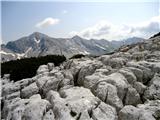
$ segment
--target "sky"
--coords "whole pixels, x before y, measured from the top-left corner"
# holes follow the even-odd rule
[[[73,37],[74,35],[78,35],[84,38],[89,39],[93,38],[97,39],[116,40],[126,39],[127,38],[137,36],[135,37],[140,37],[147,38],[159,31],[160,19],[160,7],[159,9],[160,3],[156,0],[141,0],[141,3],[137,0],[130,0],[130,3],[126,0],[95,0],[91,1],[79,0],[75,1],[71,0],[67,0],[63,1],[63,0],[58,1],[52,0],[45,1],[41,0],[16,1],[12,0],[1,1],[1,39],[2,43],[6,43],[10,41],[16,40],[24,36],[30,35],[34,32],[40,32],[48,35],[52,37],[59,38]]]

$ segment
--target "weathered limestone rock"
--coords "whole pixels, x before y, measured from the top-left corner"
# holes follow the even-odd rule
[[[43,94],[45,94],[50,90],[57,90],[58,88],[58,86],[61,80],[60,80],[55,77],[44,76],[40,78],[36,81],[36,83],[37,85],[40,90]]]
[[[58,88],[58,87],[60,80],[54,77],[52,77],[48,79],[42,87],[42,90],[44,94],[48,92],[50,90],[57,90]]]
[[[97,84],[99,80],[107,76],[104,76],[101,72],[97,72],[91,75],[89,75],[84,78],[84,82],[82,83],[85,85],[82,85],[86,88],[92,89],[96,84],[96,82]]]
[[[130,86],[128,89],[127,93],[125,97],[125,105],[136,105],[141,103],[142,102],[140,98],[140,96],[137,92],[136,89]]]
[[[97,108],[92,111],[92,116],[93,120],[117,120],[118,119],[116,111],[116,109],[112,107],[111,106],[106,104],[102,102],[101,102],[99,106]]]
[[[104,55],[100,57],[99,60],[103,62],[101,63],[103,63],[108,66],[111,66],[113,68],[120,68],[125,65],[127,61],[125,61],[127,60],[121,57],[117,57],[113,58],[115,57],[111,58],[112,57],[108,55]]]
[[[80,86],[84,85],[84,80],[85,76],[93,74],[97,68],[98,70],[100,68],[104,65],[99,61],[94,61],[92,62],[86,66],[83,66],[80,70],[79,72],[77,81],[78,85],[82,85]]]
[[[118,72],[122,74],[123,76],[124,74],[124,76],[127,80],[129,84],[133,85],[137,80],[136,76],[133,74],[133,72],[126,68],[123,68],[118,71]]]
[[[117,110],[120,110],[123,106],[122,100],[118,97],[117,92],[117,88],[114,86],[106,82],[102,82],[98,83],[95,87],[94,92],[95,95],[103,101],[110,105],[114,106]]]
[[[117,116],[116,109],[104,103],[101,103],[99,99],[94,96],[88,89],[81,87],[72,87],[67,89],[62,89],[60,90],[60,94],[54,91],[50,91],[47,96],[48,96],[47,98],[53,106],[53,111],[57,113],[57,114],[55,117],[55,118],[60,119],[66,119],[64,120],[75,119],[79,118],[81,119],[83,118],[87,120],[88,119],[90,120],[91,118],[94,120],[95,118],[97,119],[99,118],[98,113],[98,111],[107,111],[101,114],[105,117],[107,117],[110,119],[116,120]],[[95,113],[93,117],[92,115],[93,111]]]
[[[119,50],[115,51],[109,55],[103,55],[99,57],[93,57],[89,55],[82,58],[68,60],[59,66],[55,67],[53,63],[49,63],[46,65],[41,65],[37,71],[37,75],[31,78],[28,78],[15,82],[9,79],[9,75],[5,75],[0,82],[2,85],[2,95],[1,99],[2,117],[3,120],[160,120],[160,45],[160,36],[158,36],[137,44],[128,45],[121,47]]]
[[[43,120],[55,120],[55,116],[52,110],[51,109],[44,115]]]
[[[143,76],[143,71],[141,69],[133,67],[126,67],[129,69],[133,72],[137,79],[137,81],[142,82]]]
[[[16,97],[20,98],[20,91],[16,91],[18,92],[15,92],[6,96],[5,95],[5,99],[10,100],[11,99],[18,98]]]
[[[46,110],[50,108],[50,104],[47,100],[41,99],[40,99],[36,96],[31,97],[33,98],[29,98],[31,99],[29,103],[25,106],[25,109],[23,113],[24,113],[22,117],[22,118],[32,120],[39,120],[43,118],[43,114],[47,111]]]
[[[1,80],[1,84],[4,85],[11,82],[10,79],[10,74],[4,74],[2,79]]]
[[[152,66],[152,71],[156,73],[160,73],[160,62],[155,62],[157,63],[153,63]],[[160,59],[159,58],[159,60],[160,60]]]
[[[28,86],[30,84],[34,82],[32,79],[33,78],[26,78],[28,79],[23,79],[19,81],[15,82],[15,84],[19,84],[21,89],[23,89],[23,88]]]
[[[131,105],[128,105],[124,107],[119,113],[119,120],[139,120],[140,112],[141,111],[137,108]]]
[[[20,90],[20,84],[15,84],[11,82],[11,83],[6,84],[2,86],[2,96],[4,96],[10,94],[11,94]]]
[[[51,71],[54,67],[54,63],[48,63],[47,66],[48,66],[48,70]]]
[[[131,67],[133,67],[141,69],[143,72],[143,77],[142,81],[143,83],[147,83],[153,76],[153,72],[151,71],[152,70],[142,65],[138,64],[138,62],[128,62],[126,65],[126,66]]]
[[[43,115],[44,112],[45,114],[46,108],[47,110],[50,106],[50,103],[48,101],[41,99],[40,95],[36,94],[38,95],[34,95],[29,99],[21,99],[13,100],[8,104],[5,106],[4,110],[6,114],[5,119],[20,120],[23,118],[23,119],[36,120],[42,119]]]
[[[144,83],[139,82],[135,82],[133,86],[137,91],[140,95],[142,95],[146,89],[146,86],[142,84]]]
[[[28,98],[35,94],[37,94],[39,92],[39,88],[37,86],[35,82],[26,87],[21,90],[21,97],[24,98]]]
[[[54,76],[55,74],[55,73],[59,72],[59,68],[57,67],[56,67],[50,71],[49,74],[50,76]]]
[[[144,93],[144,97],[143,95],[144,99],[148,99],[152,100],[155,99],[153,100],[160,99],[160,75],[159,74],[155,74],[154,78],[150,81],[149,86]]]
[[[113,73],[109,75],[105,78],[99,81],[106,81],[106,82],[111,84],[115,86],[116,86],[118,93],[119,98],[120,98],[122,101],[127,91],[128,86],[128,82],[125,77],[121,74],[117,72]]]
[[[144,119],[145,120],[158,120],[160,117],[160,100],[154,100],[150,101],[146,101],[144,104],[140,104],[137,106],[141,111],[142,120]]]
[[[156,101],[150,101],[143,104],[139,104],[138,107],[135,107],[131,105],[128,105],[121,109],[121,111],[119,113],[119,120],[158,120],[160,117],[160,101],[158,100],[154,100]]]
[[[46,72],[49,72],[48,66],[46,65],[42,65],[38,68],[37,73],[38,74],[42,74]]]

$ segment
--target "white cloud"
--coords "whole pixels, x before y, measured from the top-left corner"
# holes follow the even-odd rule
[[[101,39],[103,38],[109,40],[118,40],[127,38],[135,36],[139,37],[143,37],[145,38],[149,37],[153,34],[154,34],[159,31],[160,31],[160,16],[157,16],[150,19],[150,20],[139,23],[133,24],[128,24],[116,25],[107,21],[101,21],[91,27],[86,28],[78,32],[74,31],[73,30],[70,34],[70,36],[78,35],[85,38],[89,39],[92,38]]]
[[[65,14],[69,12],[67,10],[63,10],[62,13],[63,14]]]
[[[42,21],[41,21],[35,25],[37,28],[41,28],[48,27],[49,26],[58,24],[60,21],[59,19],[55,18],[54,18],[48,17],[50,18],[46,18]]]

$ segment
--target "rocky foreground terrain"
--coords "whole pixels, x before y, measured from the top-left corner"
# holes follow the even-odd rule
[[[145,42],[130,46],[123,47],[117,52],[111,55],[105,55],[95,58],[90,58],[86,57],[78,59],[72,59],[67,61],[58,67],[54,67],[54,64],[50,63],[40,66],[37,71],[37,75],[31,78],[23,79],[16,82],[9,80],[9,76],[5,75],[2,80],[2,119],[7,120],[160,120],[160,36],[155,36]]]

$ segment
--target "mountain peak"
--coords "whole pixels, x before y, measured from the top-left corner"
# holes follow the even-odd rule
[[[45,34],[38,32],[34,32],[29,36],[34,36],[41,35],[45,35]]]
[[[32,40],[39,39],[39,40],[43,38],[47,38],[50,37],[45,34],[38,32],[33,32],[33,33],[29,35],[30,40]]]
[[[73,39],[82,39],[80,36],[76,35],[71,38]]]

